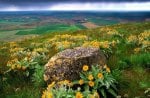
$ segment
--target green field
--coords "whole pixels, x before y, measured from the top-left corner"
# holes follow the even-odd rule
[[[19,35],[23,35],[34,34],[43,34],[47,33],[56,32],[63,31],[61,32],[66,31],[71,31],[80,30],[81,29],[79,25],[72,25],[58,24],[52,24],[54,25],[49,25],[37,27],[34,29],[33,30],[19,31],[15,34]]]

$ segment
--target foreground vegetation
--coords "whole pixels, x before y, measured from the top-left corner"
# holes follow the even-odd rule
[[[105,54],[108,60],[107,64],[111,70],[107,70],[112,76],[114,80],[118,84],[115,84],[117,89],[115,90],[115,94],[113,93],[114,96],[119,95],[126,97],[132,98],[137,97],[144,98],[148,96],[150,92],[149,88],[150,86],[150,69],[149,71],[150,65],[150,22],[145,22],[143,23],[139,23],[119,24],[111,26],[106,26],[94,29],[90,29],[77,31],[67,31],[63,33],[58,32],[42,35],[38,37],[33,38],[18,42],[1,42],[0,45],[0,97],[5,98],[33,98],[37,97],[39,98],[47,92],[51,95],[51,90],[45,91],[47,85],[43,79],[43,74],[44,70],[43,67],[54,54],[65,49],[70,48],[81,46],[86,47],[97,47],[101,49]],[[69,89],[74,96],[77,94],[82,98],[81,96],[84,96],[96,94],[98,91],[98,89],[93,90],[89,90],[88,94],[83,91],[79,89],[73,90],[71,88],[66,90],[66,93]],[[99,97],[105,97],[104,91],[99,92]],[[53,93],[59,93],[56,89],[52,89]],[[99,77],[102,78],[104,73],[99,75]],[[63,90],[67,88],[60,88],[59,90]],[[81,77],[82,80],[87,79],[82,77]],[[92,85],[95,81],[88,86]],[[80,81],[81,84],[83,81]]]

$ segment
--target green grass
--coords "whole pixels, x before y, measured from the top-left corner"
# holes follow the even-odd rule
[[[144,53],[140,54],[137,54],[131,55],[130,60],[133,65],[138,66],[145,67],[146,68],[150,68],[150,53]]]
[[[12,31],[10,31],[4,32],[5,31],[0,31],[0,41],[4,41],[9,40],[13,38],[15,39],[17,36],[15,36],[16,32],[19,32],[16,30]]]
[[[0,98],[40,98],[41,96],[41,94],[40,94],[42,90],[40,91],[39,89],[41,88],[34,88],[31,86],[25,85],[25,86],[21,88],[17,88],[17,87],[13,89],[14,90],[7,92],[9,93],[6,93],[7,91],[5,93],[1,94],[0,93]]]
[[[80,26],[76,25],[72,25],[58,24],[52,24],[54,25],[50,25],[42,26],[38,27],[33,30],[27,31],[23,30],[25,31],[19,31],[15,34],[19,35],[23,35],[34,34],[41,34],[55,32],[70,31],[80,30]]]

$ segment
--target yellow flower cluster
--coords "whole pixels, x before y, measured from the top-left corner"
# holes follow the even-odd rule
[[[17,58],[14,58],[14,59],[7,62],[7,65],[11,67],[12,70],[16,70],[14,69],[19,70],[24,70],[22,71],[26,70],[27,67],[23,66],[20,65]]]
[[[90,73],[87,77],[89,81],[88,80],[88,85],[92,87],[96,84],[94,82],[93,79],[94,81],[94,76],[91,74]],[[89,70],[89,66],[87,65],[83,65],[82,70],[85,72]],[[97,76],[98,78],[103,79],[103,74],[102,73],[98,73]],[[81,85],[85,84],[84,83],[84,80],[80,79],[78,83]],[[106,64],[105,67],[105,68],[107,72],[110,72],[110,70],[107,66]]]
[[[119,35],[118,31],[114,30],[110,31],[108,31],[107,34],[110,35]]]
[[[15,48],[11,48],[10,51],[10,55],[11,59],[7,62],[7,66],[8,66],[13,70],[22,70],[22,71],[26,70],[27,67],[26,64],[21,63],[21,61],[29,62],[33,60],[31,59],[35,56],[37,56],[37,52],[32,51],[34,52],[25,51],[24,48],[21,48],[17,47]]]
[[[142,50],[140,49],[143,48],[144,50],[149,49],[150,49],[149,46],[150,48],[150,39],[149,41],[150,37],[150,30],[146,30],[148,31],[144,31],[144,32],[139,34],[138,36],[134,35],[130,35],[127,40],[128,42],[132,42],[136,43],[139,47],[135,48],[134,51],[136,53],[137,53]],[[140,48],[140,47],[141,47],[142,48]]]
[[[57,82],[52,82],[52,83],[48,85],[47,90],[43,91],[42,98],[54,98],[52,91],[53,88],[57,86],[57,87],[60,86],[60,87],[64,85],[69,86],[69,87],[73,85],[69,80],[62,80],[64,81],[60,81],[56,83]]]
[[[103,32],[109,32],[113,31],[116,32],[116,30],[108,27],[103,27],[105,28],[101,28],[100,31]]]
[[[47,89],[51,89],[52,88],[55,86],[55,82],[51,82],[53,83],[49,84]]]
[[[150,30],[146,30],[148,31],[145,31],[138,36],[139,44],[142,44],[144,48],[145,47],[150,47],[150,39],[149,41],[150,37]]]
[[[42,43],[33,43],[35,42],[31,43],[31,46],[38,47],[42,46],[44,44]]]
[[[142,48],[135,48],[134,51],[135,53],[139,53],[141,49]]]
[[[105,70],[106,68],[106,72],[110,73],[111,72],[109,67],[105,64],[103,67]]]
[[[57,82],[52,82],[52,83],[48,85],[47,90],[44,91],[42,95],[42,98],[54,98],[56,94],[52,91],[55,89],[63,86],[67,86],[70,87],[74,85],[73,83],[68,80],[62,80],[64,81],[59,81],[56,83]],[[82,79],[81,78],[78,82],[79,85],[83,85],[85,83],[91,87],[94,87],[96,85],[95,80],[95,79],[99,78],[102,79],[103,79],[103,73],[99,72],[97,75],[97,78],[94,78],[93,74],[91,73],[92,74],[87,74],[87,76],[88,82],[86,79],[85,81]],[[78,91],[74,91],[71,96],[71,97],[76,98],[83,98],[85,97],[84,93],[80,92],[80,90],[76,90]],[[100,97],[97,91],[93,91],[95,92],[93,93],[88,92],[90,93],[85,95],[89,98],[100,98]],[[83,65],[82,70],[85,72],[89,70],[89,66],[87,65]],[[108,70],[109,72],[107,65],[105,65],[107,71]]]
[[[138,40],[137,41],[137,36],[135,35],[130,35],[127,39],[127,40],[129,43],[132,42],[136,43]]]
[[[76,35],[72,36],[74,35],[64,34],[62,35],[57,35],[55,36],[51,39],[46,42],[53,42],[66,41],[74,41],[83,40],[87,40],[89,38],[85,35],[79,35],[81,34]]]
[[[54,98],[52,92],[49,92],[45,90],[43,93],[41,98]]]
[[[36,48],[35,47],[34,52],[45,53],[49,52],[47,48]]]
[[[62,80],[64,81],[60,81],[56,84],[61,85],[66,85],[71,87],[72,86],[73,86],[72,82],[68,80]]]
[[[54,82],[48,86],[47,90],[43,91],[42,97],[40,98],[55,98],[55,97],[51,90],[52,88],[53,86],[54,88],[55,82]],[[77,98],[84,98],[84,93],[80,92],[81,91],[77,91],[74,93],[76,94],[71,96],[74,98],[74,97]],[[86,95],[89,96],[91,98],[100,98],[100,97],[97,91],[93,92],[95,93],[90,94],[90,93]],[[91,81],[90,80],[89,85],[93,86],[94,84],[95,83]]]
[[[15,47],[17,48],[10,48],[10,53],[14,53],[19,51],[23,51],[23,48]]]
[[[147,45],[148,41],[150,43],[147,39],[149,39],[150,37],[150,31],[144,31],[144,32],[139,34],[138,36],[133,35],[129,36],[128,41],[130,42],[134,41],[138,41],[140,45],[141,44],[146,43]]]
[[[10,42],[9,45],[10,43],[10,48],[14,48],[20,46],[15,42]]]
[[[55,36],[51,39],[50,39],[45,42],[46,44],[46,46],[47,48],[50,43],[52,45],[50,46],[55,46],[56,51],[57,50],[61,49],[65,49],[70,48],[81,43],[81,41],[85,41],[89,39],[88,38],[86,35],[76,35],[72,36],[74,35],[65,34],[63,35],[57,35]]]
[[[107,41],[104,41],[100,42],[95,40],[93,41],[85,41],[82,46],[87,47],[92,46],[90,47],[103,48],[110,48],[111,43]],[[113,44],[114,44],[114,43],[113,42]]]
[[[150,38],[150,30],[146,30],[148,31],[145,31],[139,35],[138,36],[139,41],[141,42],[148,38]]]
[[[74,45],[74,43],[72,42],[66,41],[63,41],[59,42],[55,42],[54,44],[56,48],[56,50],[59,49],[63,48],[64,49],[70,48],[70,47]]]

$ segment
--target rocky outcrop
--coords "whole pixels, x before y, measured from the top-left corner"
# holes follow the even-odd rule
[[[80,79],[79,78],[79,74],[82,70],[83,65],[89,65],[89,68],[92,65],[96,65],[96,64],[100,65],[104,65],[106,63],[106,59],[104,55],[99,49],[100,48],[96,48],[88,47],[89,48],[81,47],[76,47],[78,48],[71,49],[67,49],[59,53],[58,53],[50,59],[48,63],[45,66],[44,80],[48,82],[46,83],[49,83],[53,81],[65,80],[65,79],[73,81],[72,80]]]

